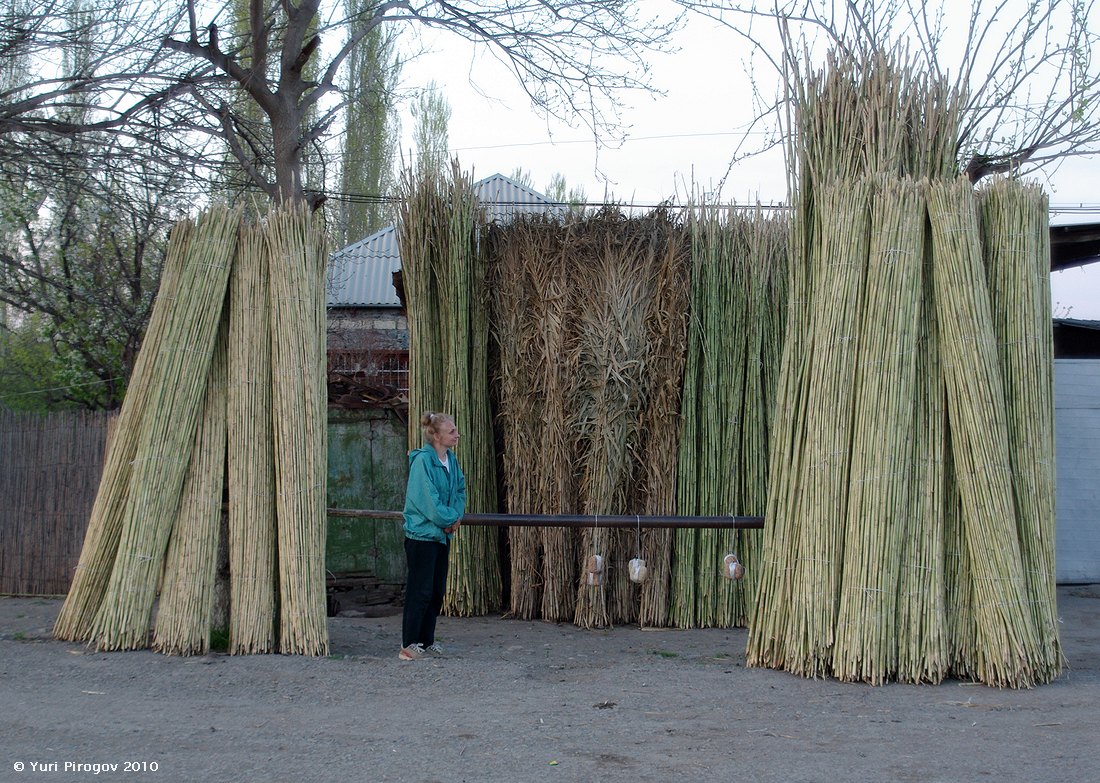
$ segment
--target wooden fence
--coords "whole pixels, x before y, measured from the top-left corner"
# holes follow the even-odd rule
[[[110,414],[69,412],[40,415],[0,411],[0,594],[60,595],[67,592],[82,547],[84,535],[101,476]]]

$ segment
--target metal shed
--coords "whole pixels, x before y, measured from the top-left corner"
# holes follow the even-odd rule
[[[334,253],[331,259],[328,273],[327,302],[330,308],[353,307],[400,308],[401,304],[395,287],[393,275],[402,269],[396,227],[391,225]],[[566,210],[566,206],[552,201],[545,196],[510,178],[498,173],[478,181],[473,185],[476,196],[486,208],[490,221],[505,222],[518,212],[540,212]]]

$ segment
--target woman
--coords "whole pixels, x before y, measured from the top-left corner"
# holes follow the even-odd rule
[[[442,607],[448,569],[449,542],[464,513],[466,501],[465,477],[452,450],[458,443],[459,434],[453,418],[446,414],[429,412],[422,415],[420,422],[426,445],[409,453],[409,474],[404,511],[405,548],[408,565],[400,660],[415,660],[426,655],[443,655],[442,647],[435,641],[436,620]]]

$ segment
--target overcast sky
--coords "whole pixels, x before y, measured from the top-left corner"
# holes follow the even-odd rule
[[[618,146],[598,146],[585,129],[537,117],[509,74],[489,57],[476,58],[466,46],[434,42],[435,52],[407,65],[402,80],[408,86],[437,82],[452,109],[449,131],[451,150],[476,179],[496,173],[510,175],[518,167],[530,172],[535,188],[544,188],[555,174],[563,174],[569,187],[582,187],[590,201],[612,200],[636,205],[653,205],[673,196],[683,202],[696,184],[702,191],[717,193],[723,203],[784,203],[787,197],[786,169],[781,152],[773,151],[729,166],[739,146],[757,148],[766,137],[745,132],[752,115],[742,46],[735,36],[710,21],[696,19],[678,36],[681,49],[677,54],[650,56],[652,80],[663,96],[637,94],[626,98],[632,105],[622,118],[626,141]],[[1053,223],[1100,221],[1100,156],[1075,159],[1037,178],[1050,196]],[[1052,275],[1054,315],[1100,320],[1100,268],[1099,264]],[[413,146],[409,135],[413,122],[407,112],[402,118],[406,151]]]

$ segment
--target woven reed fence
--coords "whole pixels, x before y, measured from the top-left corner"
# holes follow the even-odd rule
[[[68,590],[102,470],[110,413],[57,412],[44,415],[0,412],[0,594],[60,595]]]

